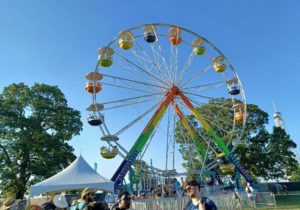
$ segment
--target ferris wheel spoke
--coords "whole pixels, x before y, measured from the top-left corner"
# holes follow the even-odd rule
[[[213,127],[224,133],[226,133],[226,135],[231,134],[231,131],[229,131],[223,128],[219,125],[212,121],[210,117],[206,115],[202,115],[205,120]],[[225,121],[221,121],[228,126],[232,127],[231,126],[233,125],[226,123]]]
[[[139,54],[134,50],[129,50],[133,53],[132,54],[139,63],[139,65],[142,65],[142,68],[146,70],[146,71],[150,73],[151,72],[152,72],[154,67],[154,70],[155,68],[156,70],[155,65],[150,59],[140,55],[141,54]],[[149,64],[149,68],[148,66]]]
[[[152,45],[151,46],[153,52],[157,52],[159,56],[158,58],[161,59],[163,64],[165,68],[165,71],[169,78],[170,78],[169,83],[172,84],[172,75],[169,68],[168,67],[165,54],[164,53],[161,46],[158,34],[157,34],[155,30],[154,32],[156,37],[157,37],[157,41]],[[155,45],[158,49],[158,51],[154,50],[154,47]]]
[[[233,109],[228,107],[225,105],[229,105],[229,102],[225,103],[224,103],[220,105],[210,104],[209,105],[210,107],[214,107],[222,109],[226,109],[230,111]],[[194,99],[195,98],[189,97],[189,99],[192,103],[198,107],[202,107],[200,106],[207,104],[204,102],[199,102]]]
[[[174,85],[177,79],[178,63],[178,48],[173,45],[171,45],[170,60],[170,69],[169,67],[171,74],[172,78],[172,82]]]
[[[143,60],[147,62],[151,67],[150,69],[154,67],[154,68],[162,78],[164,78],[165,81],[167,79],[165,74],[163,73],[161,68],[159,64],[157,63],[157,59],[155,55],[154,57],[155,63],[151,58],[147,52],[146,52],[142,46],[137,40],[138,39],[134,39],[135,42],[137,46],[137,48],[143,55],[144,56],[139,55],[136,51],[132,50],[132,51],[136,57],[138,57]]]
[[[114,76],[106,74],[101,74],[105,77],[106,77],[122,81],[132,82],[134,84],[139,84],[148,86],[155,87],[160,89],[164,89],[167,90],[167,88],[162,86],[158,86],[158,85],[139,81],[125,78]]]
[[[144,118],[146,116],[157,107],[159,106],[160,102],[151,107],[139,116],[125,126],[115,133],[116,136],[118,136],[126,130],[132,126],[140,120]]]
[[[181,87],[183,88],[187,85],[191,83],[193,81],[201,76],[205,73],[210,69],[211,69],[212,66],[210,65],[208,66],[195,75],[189,80],[182,85]]]
[[[151,94],[139,96],[136,97],[126,98],[118,100],[111,101],[102,103],[103,105],[114,104],[122,102],[134,101],[138,101],[140,99],[147,98],[155,96],[159,96],[162,94],[160,93],[153,93],[155,94]]]
[[[102,111],[105,111],[118,108],[129,106],[135,105],[143,103],[146,103],[151,101],[158,100],[156,99],[150,98],[152,99],[147,99],[143,100],[135,101],[128,102],[123,104],[110,107],[102,109],[104,110]]]
[[[180,86],[183,79],[187,73],[189,69],[191,64],[192,64],[193,58],[195,57],[195,53],[194,55],[193,50],[190,54],[190,55],[182,70],[180,75],[179,78],[178,82],[175,83],[179,85],[177,86]]]
[[[122,55],[116,52],[115,54],[122,58],[125,61],[135,67],[143,72],[147,75],[149,76],[160,84],[163,85],[165,84],[162,80],[150,72],[148,70],[141,67],[133,62]]]
[[[192,93],[193,92],[183,91],[184,94],[188,95],[195,96],[205,99],[209,99],[210,100],[215,99],[212,97],[206,96],[198,94]]]
[[[133,68],[127,67],[121,64],[117,63],[115,64],[120,67],[122,69],[129,73],[132,73],[133,70],[134,74],[135,75],[137,74],[135,73],[140,73],[140,71],[135,68]],[[165,87],[157,88],[159,87],[153,87],[153,85],[154,85],[158,86],[156,84],[152,84],[152,86],[144,86],[142,87],[146,87],[153,91],[161,90],[163,90],[161,89]],[[138,80],[141,82],[146,83],[144,84],[149,84],[149,79],[145,78],[145,75],[141,75],[140,79]],[[129,86],[133,88],[135,88],[131,86],[133,86],[133,84],[129,84],[127,82],[129,81],[122,80],[123,83],[127,86]],[[139,83],[133,83],[136,84],[141,84]]]
[[[196,91],[203,92],[208,90],[220,88],[225,86],[227,84],[223,81],[218,81],[220,82],[216,82],[200,85],[190,87],[182,88],[183,92],[184,91],[192,90],[194,92]]]
[[[110,83],[104,82],[102,82],[102,85],[106,86],[110,86],[123,89],[126,89],[139,92],[147,93],[151,93],[151,91],[147,91],[143,89],[133,88],[132,88],[125,84],[126,85],[118,85]]]
[[[190,127],[192,127],[193,130],[197,132],[197,134],[201,137],[202,141],[204,141],[207,146],[207,148],[211,148],[215,153],[215,150],[211,147],[210,142],[211,144],[211,139],[208,139],[201,134],[189,117],[187,117],[187,115],[183,112],[184,115],[188,122]],[[183,106],[181,101],[179,104],[180,107],[183,107],[184,105]],[[207,153],[206,154],[207,156]]]
[[[155,49],[155,45],[157,44],[152,44],[151,47],[152,53],[156,63],[157,69],[159,69],[159,70],[165,79],[165,81],[169,84],[167,85],[171,85],[171,76],[169,72],[168,67],[166,65],[166,61],[161,56],[157,50]]]

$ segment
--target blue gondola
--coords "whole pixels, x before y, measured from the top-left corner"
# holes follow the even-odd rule
[[[239,88],[235,86],[231,86],[228,91],[231,95],[236,95],[240,93],[240,89]]]
[[[150,32],[145,32],[144,35],[144,40],[149,43],[152,43],[156,41],[156,37],[155,34],[154,34]]]

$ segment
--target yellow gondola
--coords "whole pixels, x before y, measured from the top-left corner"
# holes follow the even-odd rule
[[[234,173],[235,171],[235,166],[231,163],[224,163],[226,164],[221,164],[219,167],[222,172],[227,174],[228,173]]]
[[[218,153],[216,156],[217,158],[221,158],[225,157],[225,153],[223,151],[222,153]]]
[[[127,50],[132,48],[133,42],[132,44],[133,37],[132,33],[128,31],[124,31],[120,33],[119,38],[119,47],[122,49]]]
[[[117,154],[118,152],[118,150],[116,146],[112,148],[114,149],[110,150],[106,147],[104,146],[100,148],[100,153],[103,158],[110,159],[114,158]]]
[[[217,56],[219,57],[215,57],[213,60],[213,67],[216,72],[221,73],[225,71],[226,69],[226,64],[224,62],[224,57],[222,56]]]

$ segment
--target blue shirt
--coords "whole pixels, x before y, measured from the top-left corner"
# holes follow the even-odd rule
[[[206,197],[202,197],[201,201],[202,200],[204,202],[205,210],[217,210],[217,208],[214,202],[208,198]],[[194,205],[191,200],[187,203],[187,204],[185,208],[183,209],[186,210],[197,210],[199,209],[198,205]]]

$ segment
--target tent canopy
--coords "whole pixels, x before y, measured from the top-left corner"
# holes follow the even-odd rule
[[[69,166],[62,171],[55,175],[45,180],[30,187],[30,195],[31,197],[39,195],[43,193],[60,191],[67,190],[71,190],[82,189],[86,187],[89,187],[93,189],[101,190],[106,191],[113,192],[114,188],[114,182],[100,175],[90,167],[88,163],[83,159],[81,155],[69,165]]]

